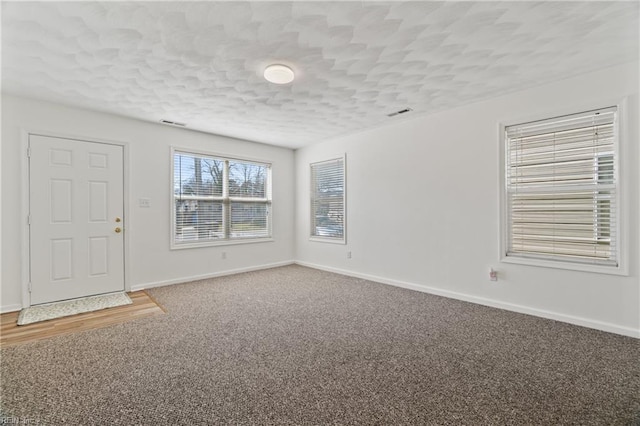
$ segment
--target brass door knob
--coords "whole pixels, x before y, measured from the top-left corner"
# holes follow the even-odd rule
[[[123,230],[119,227],[116,227],[115,230],[116,233],[119,233]]]
[[[121,218],[120,217],[116,217],[115,220],[116,224],[117,223],[121,222]]]

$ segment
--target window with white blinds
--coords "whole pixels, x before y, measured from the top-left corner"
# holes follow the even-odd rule
[[[341,242],[345,241],[345,163],[344,158],[340,158],[311,164],[311,237],[320,238]]]
[[[180,246],[219,243],[232,240],[266,238],[271,237],[270,209],[271,205],[271,166],[268,164],[179,151],[173,151],[173,202],[174,208],[173,245]]]
[[[507,256],[612,266],[619,266],[618,232],[617,107],[603,109],[505,127],[506,153],[506,185],[507,231],[506,252]]]

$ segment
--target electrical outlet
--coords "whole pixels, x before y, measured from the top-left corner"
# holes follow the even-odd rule
[[[227,257],[227,254],[224,250],[221,254],[221,257],[224,261]]]
[[[149,208],[150,206],[150,199],[148,198],[139,198],[139,207],[145,208]]]
[[[352,257],[352,253],[353,252],[349,251],[347,253],[347,259],[351,259]]]
[[[489,277],[491,281],[498,281],[498,272],[492,268],[491,268],[489,273]]]

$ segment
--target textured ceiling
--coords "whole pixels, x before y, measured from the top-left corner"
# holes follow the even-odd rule
[[[638,60],[638,2],[325,2],[2,2],[2,85],[5,92],[153,121],[164,119],[187,123],[188,128],[293,148],[420,114],[428,114],[632,60]],[[289,85],[280,86],[265,82],[261,73],[268,63],[284,63],[295,69],[298,78]],[[387,114],[408,107],[415,111],[390,119]]]

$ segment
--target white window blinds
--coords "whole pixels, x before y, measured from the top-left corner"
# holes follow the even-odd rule
[[[173,159],[174,181],[173,189],[174,209],[174,231],[173,242],[178,245],[183,244],[203,243],[248,238],[262,238],[271,236],[269,214],[271,202],[270,179],[270,165],[239,160],[175,151]]]
[[[505,127],[506,148],[507,256],[526,257],[617,266],[618,262],[617,226],[618,210],[616,202],[617,196],[616,107]]]
[[[343,241],[345,236],[345,176],[344,157],[327,161],[311,164],[311,236],[333,239]]]

